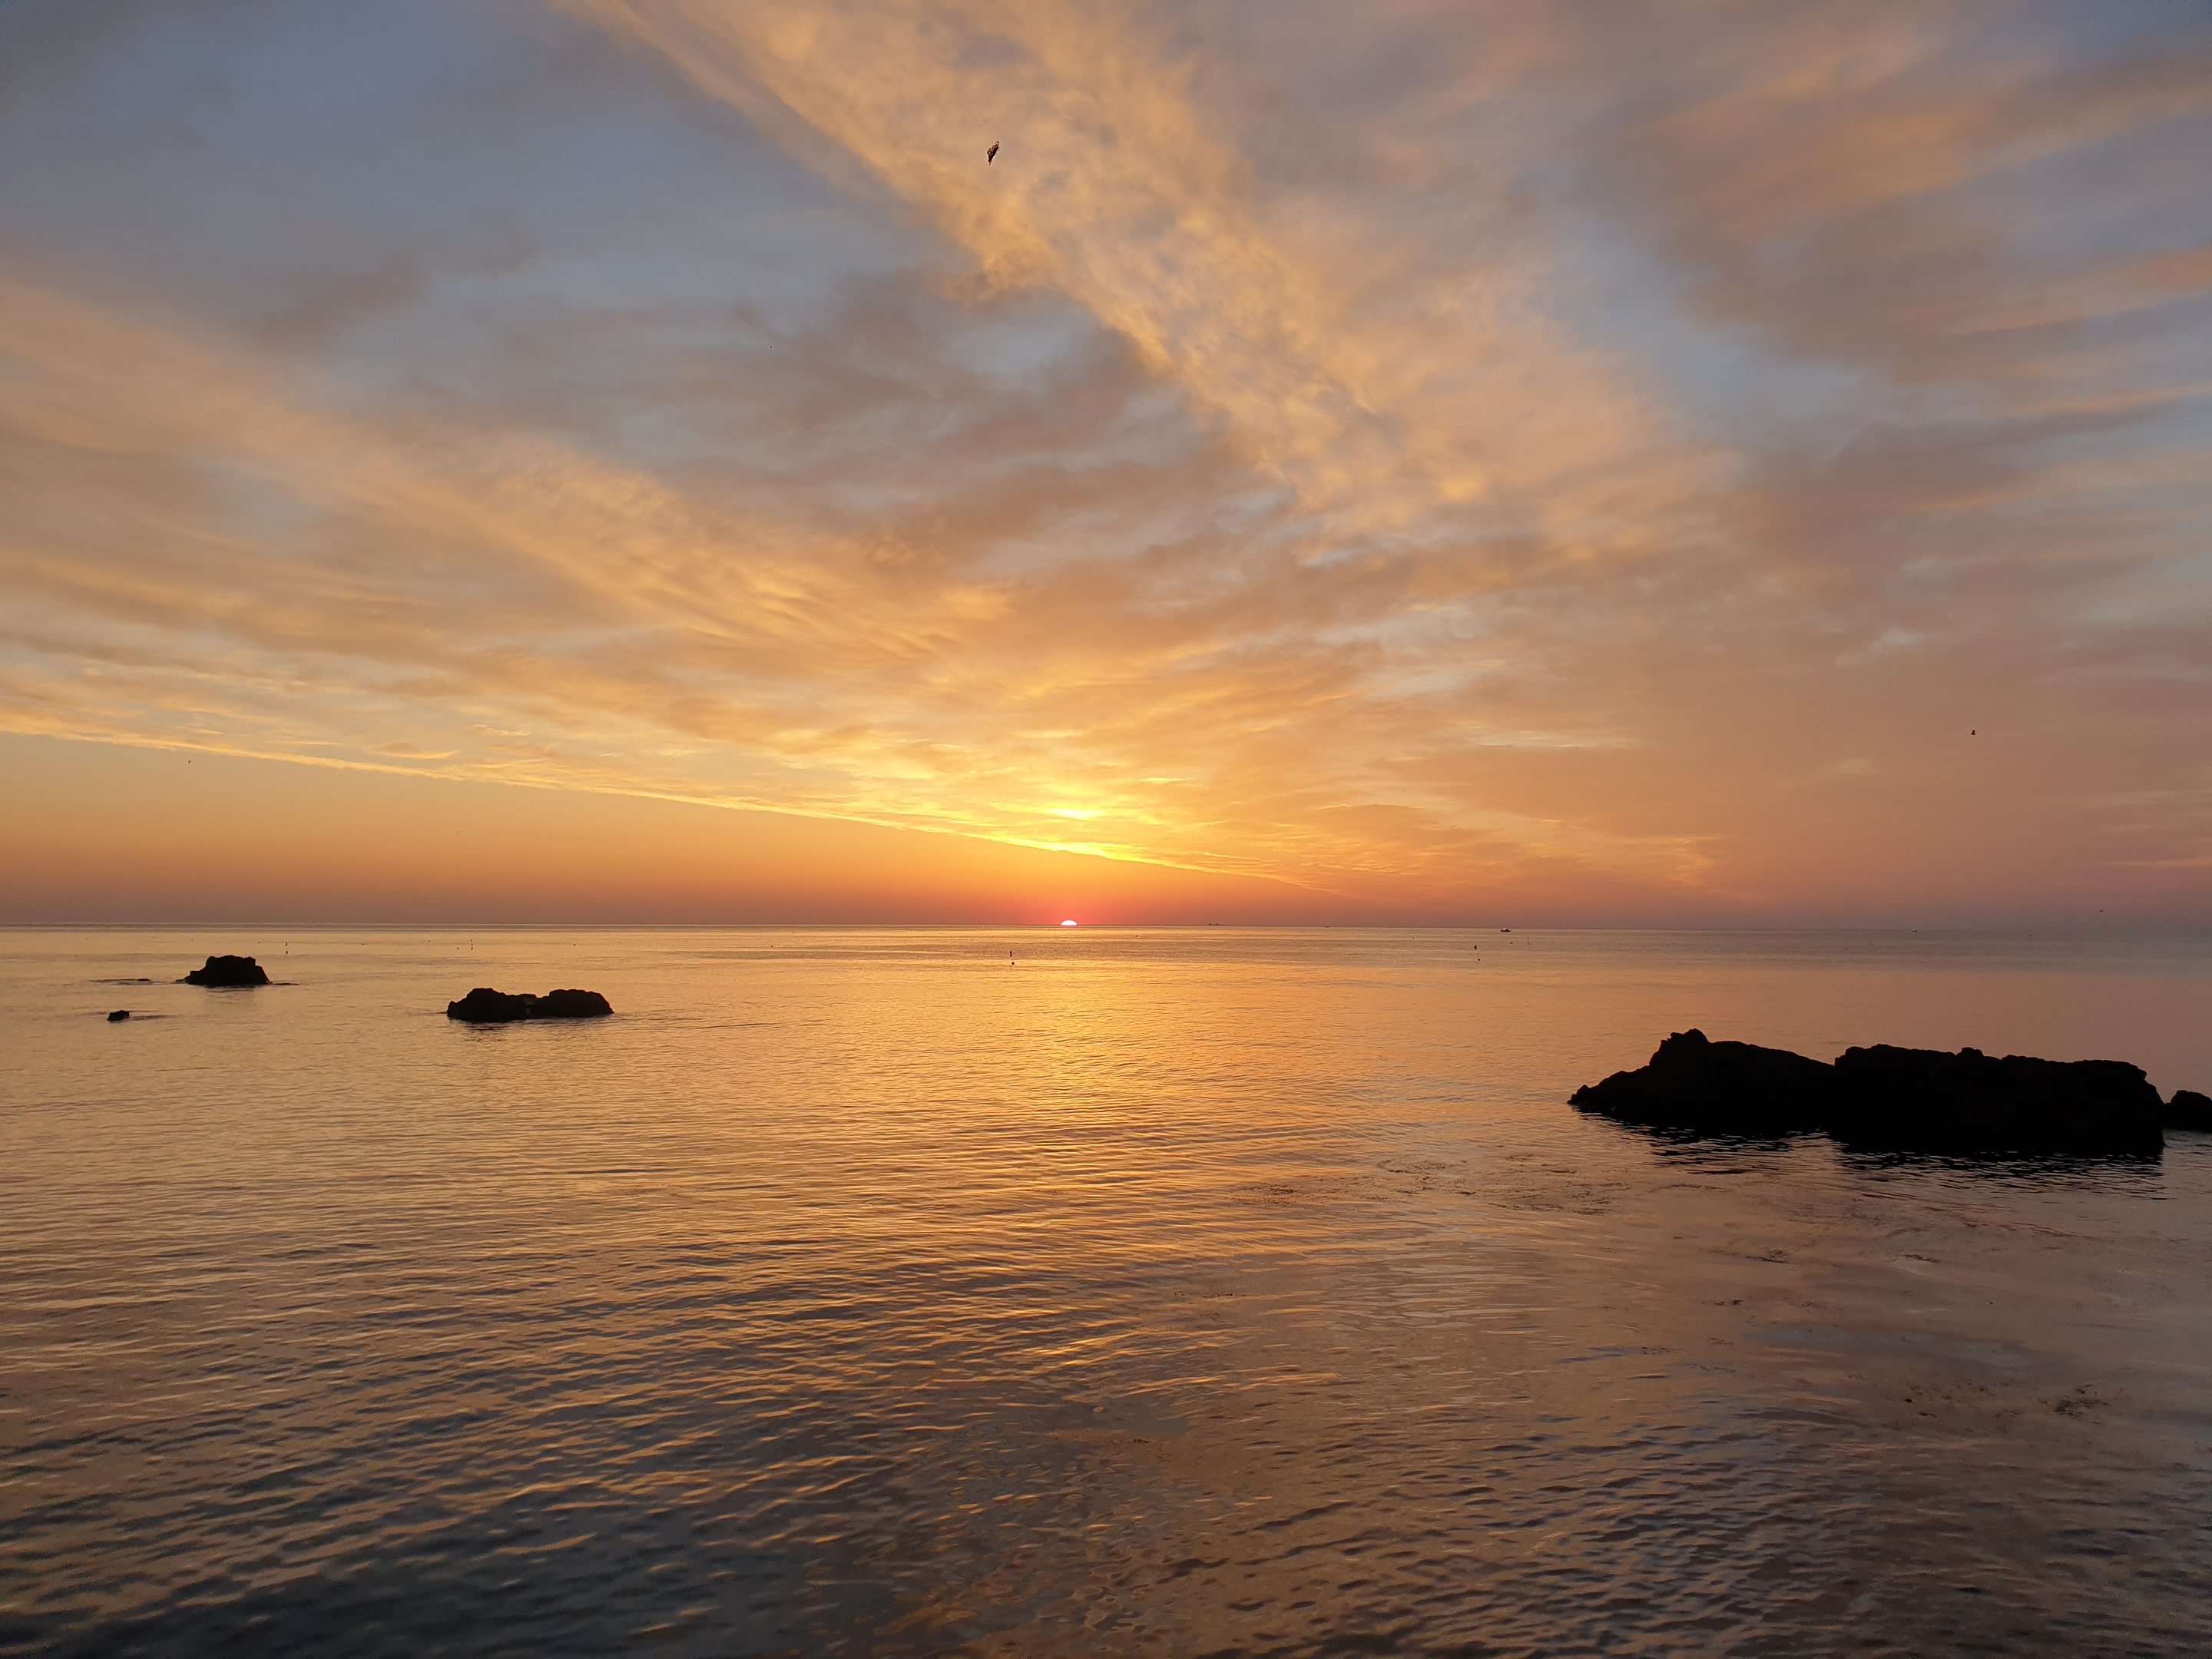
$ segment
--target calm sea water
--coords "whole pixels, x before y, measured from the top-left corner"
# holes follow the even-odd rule
[[[0,1650],[110,1654],[2134,1653],[2212,1652],[2212,1141],[2177,1135],[2158,1167],[1851,1162],[1827,1145],[1674,1145],[1574,1115],[1564,1097],[1685,1026],[1826,1054],[1869,1040],[2136,1060],[2162,1088],[2212,1086],[2212,942],[1895,936],[1268,932],[1264,931],[0,932]],[[601,989],[618,1015],[596,1024],[466,1029],[441,1009],[473,985]],[[253,951],[284,984],[219,993],[167,982],[212,950]]]

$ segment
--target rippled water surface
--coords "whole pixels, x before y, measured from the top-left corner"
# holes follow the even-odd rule
[[[1773,1146],[1660,1142],[1568,1111],[1565,1096],[1686,1025],[1823,1054],[1871,1040],[2136,1060],[2162,1089],[2212,1086],[2212,944],[1944,937],[1252,932],[1212,930],[0,933],[0,1650],[94,1653],[1825,1653],[2212,1652],[2212,1141],[2175,1135],[2160,1166],[1854,1163],[1820,1139]],[[601,989],[618,1012],[607,1022],[471,1029],[443,1018],[444,1002],[475,985]],[[255,952],[283,984],[231,993],[168,983],[211,950]]]

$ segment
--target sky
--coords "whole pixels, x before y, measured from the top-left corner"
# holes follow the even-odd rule
[[[2212,927],[2212,9],[2179,0],[1650,0],[1112,4],[1110,0],[0,0],[0,921],[1261,921],[1496,925]]]

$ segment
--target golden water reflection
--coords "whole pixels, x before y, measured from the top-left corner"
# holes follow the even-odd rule
[[[324,933],[284,940],[25,933],[4,941],[21,1060],[0,1086],[9,1639],[188,1652],[226,1638],[259,1649],[923,1652],[1549,1651],[1601,1646],[1829,1651],[2014,1644],[2204,1651],[2205,1490],[2212,1146],[2178,1141],[2159,1169],[1853,1164],[1820,1141],[1771,1146],[1657,1142],[1565,1111],[1564,1094],[1686,1024],[1822,1053],[1875,1038],[2139,1058],[2165,1087],[2205,1081],[2203,948],[2175,945],[1218,931]],[[441,1011],[472,984],[605,990],[619,1016],[600,1024],[465,1029]],[[228,994],[155,982],[214,946],[256,950],[286,985]],[[124,997],[149,1017],[111,1028],[95,1016]]]

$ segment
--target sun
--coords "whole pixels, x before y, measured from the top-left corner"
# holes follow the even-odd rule
[[[1062,921],[1060,925],[1064,927],[1076,927],[1079,924],[1075,920],[1068,919]]]

